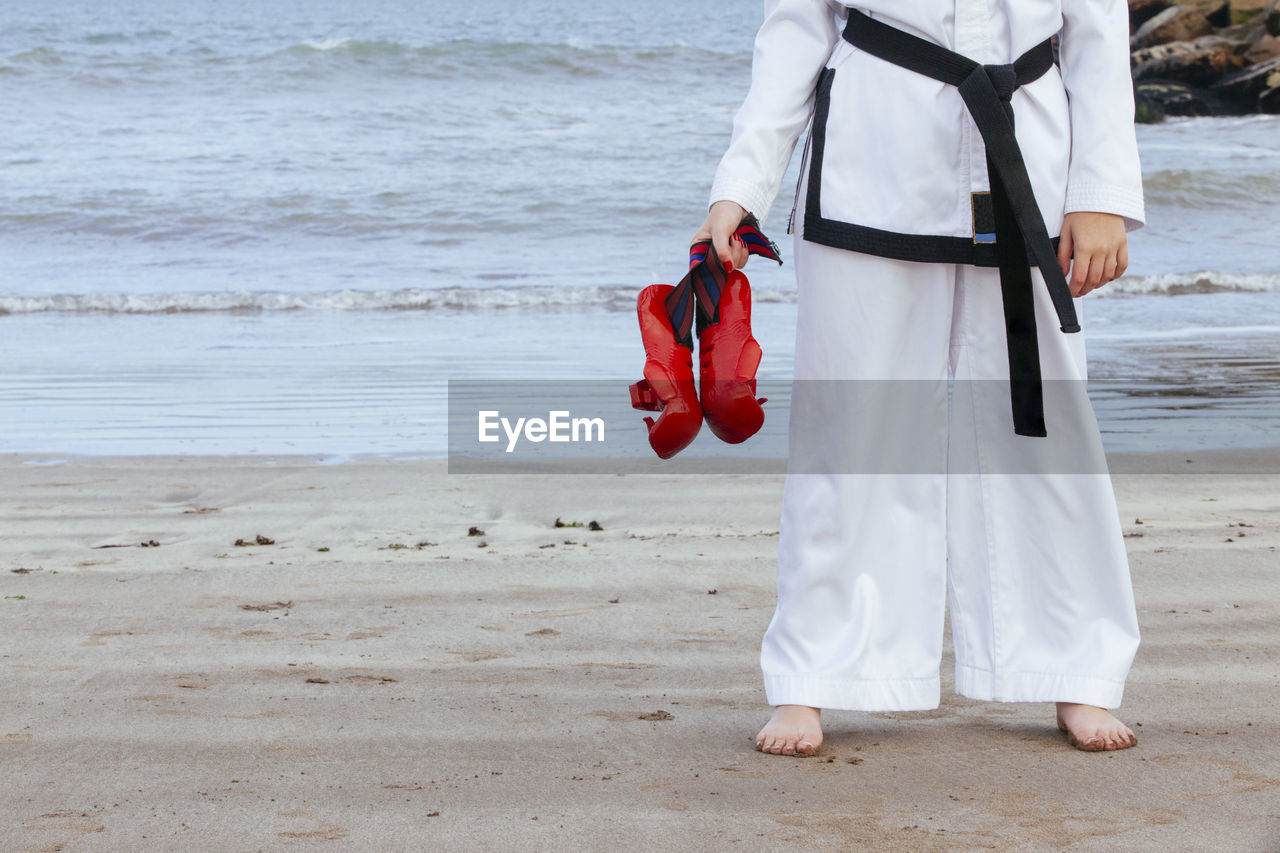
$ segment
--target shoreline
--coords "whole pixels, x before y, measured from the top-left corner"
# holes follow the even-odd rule
[[[149,469],[193,465],[272,468],[300,466],[337,467],[373,465],[422,466],[425,473],[458,476],[538,476],[556,477],[642,475],[682,477],[720,474],[730,476],[784,476],[787,458],[757,458],[748,456],[683,454],[667,461],[648,456],[602,458],[579,461],[500,460],[400,453],[266,454],[247,453],[126,455],[11,452],[0,454],[0,470],[12,466],[55,469],[71,465],[115,466],[129,464]],[[1157,474],[1226,475],[1280,475],[1280,435],[1275,444],[1211,449],[1128,451],[1105,454],[1109,474],[1116,476]]]

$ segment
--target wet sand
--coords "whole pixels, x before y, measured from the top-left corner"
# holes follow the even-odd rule
[[[949,642],[939,710],[911,713],[824,712],[826,740],[816,759],[756,753],[751,740],[768,715],[758,668],[759,641],[773,611],[782,476],[449,476],[443,463],[364,460],[324,467],[307,458],[88,458],[48,467],[0,456],[0,686],[0,849],[9,850],[753,850],[1280,851],[1280,480],[1273,465],[1242,451],[1216,467],[1246,473],[1186,474],[1183,462],[1113,466],[1117,486],[1144,636],[1119,715],[1140,735],[1137,749],[1094,755],[1068,748],[1049,706],[978,703],[954,695]]]

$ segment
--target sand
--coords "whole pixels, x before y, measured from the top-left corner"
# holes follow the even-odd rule
[[[948,645],[941,708],[917,713],[824,712],[826,740],[816,759],[758,754],[751,741],[768,715],[758,668],[759,640],[774,609],[780,475],[650,476],[449,475],[440,461],[362,460],[327,466],[302,457],[76,459],[51,467],[0,456],[0,686],[0,850],[47,850],[1060,850],[1280,850],[1280,477],[1272,474],[1116,474],[1144,636],[1119,715],[1140,735],[1137,749],[1094,755],[1069,748],[1048,706],[981,703],[955,696]],[[1244,454],[1236,470],[1260,468]]]

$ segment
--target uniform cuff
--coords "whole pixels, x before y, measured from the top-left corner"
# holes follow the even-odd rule
[[[1125,221],[1126,232],[1140,229],[1145,223],[1145,215],[1143,193],[1127,187],[1107,184],[1069,184],[1066,193],[1065,213],[1086,211],[1108,213],[1122,216]]]
[[[755,215],[762,227],[765,222],[772,203],[772,194],[757,184],[746,182],[727,180],[716,180],[713,184],[709,197],[708,208],[717,201],[726,200],[736,202],[749,212]]]

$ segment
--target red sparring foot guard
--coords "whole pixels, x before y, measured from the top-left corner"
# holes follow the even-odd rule
[[[670,285],[655,284],[642,289],[637,299],[637,311],[646,357],[643,380],[629,386],[633,408],[661,412],[657,420],[645,416],[650,445],[660,458],[669,459],[688,446],[699,432],[703,418],[694,381],[691,349],[678,345],[664,301],[674,288]]]
[[[716,436],[727,443],[740,443],[751,437],[762,427],[764,420],[762,405],[768,398],[756,398],[755,375],[763,353],[750,328],[751,297],[748,279],[741,271],[732,271],[729,276],[718,303],[719,322],[704,328],[699,336],[701,408],[708,425]]]

